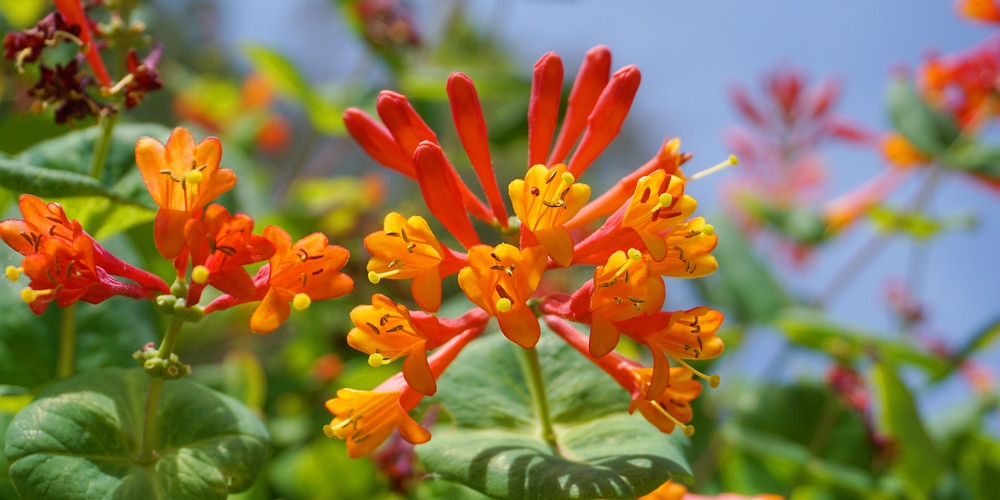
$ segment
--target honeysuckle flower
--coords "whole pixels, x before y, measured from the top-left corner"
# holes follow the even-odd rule
[[[94,264],[103,269],[104,273],[126,278],[135,282],[150,292],[167,293],[168,285],[157,276],[126,263],[108,251],[83,230],[79,222],[68,218],[60,204],[56,203],[47,203],[39,198],[29,194],[21,194],[18,203],[23,219],[9,219],[0,221],[0,238],[17,252],[27,257],[40,252],[45,241],[51,239],[59,240],[73,247],[77,238],[84,237],[90,240],[89,245],[92,249]],[[18,270],[8,267],[8,276],[16,279]]]
[[[710,252],[716,247],[718,239],[713,226],[706,223],[704,218],[696,217],[679,224],[670,230],[663,238],[666,254],[661,260],[650,262],[651,272],[662,276],[676,278],[693,278],[705,276],[715,271],[718,266],[717,260]]]
[[[440,305],[441,281],[458,270],[457,283],[475,307],[459,319],[482,321],[495,315],[505,337],[525,348],[533,348],[540,336],[538,313],[575,333],[571,343],[595,363],[606,363],[609,372],[640,401],[632,405],[646,413],[665,404],[672,396],[680,403],[693,397],[679,366],[674,396],[660,386],[656,395],[648,392],[654,371],[636,372],[641,366],[614,352],[622,332],[637,339],[670,325],[670,313],[660,313],[665,295],[663,276],[695,277],[713,272],[718,265],[710,253],[717,241],[713,228],[702,219],[688,219],[696,208],[696,200],[684,194],[685,178],[679,168],[691,155],[679,152],[680,140],[668,139],[654,157],[590,202],[591,188],[577,181],[618,133],[637,90],[641,73],[632,65],[611,73],[609,49],[599,46],[588,52],[571,91],[562,126],[558,127],[563,79],[562,60],[554,53],[545,54],[535,65],[528,111],[528,163],[523,177],[506,184],[514,216],[509,218],[494,173],[480,101],[470,78],[457,72],[448,79],[447,91],[458,136],[485,194],[485,203],[469,191],[446,156],[436,136],[402,95],[387,91],[380,93],[376,106],[380,121],[354,108],[343,113],[348,130],[365,151],[379,163],[417,181],[429,211],[462,246],[465,253],[451,250],[436,238],[423,218],[388,214],[380,232],[370,234],[364,242],[372,257],[368,264],[369,280],[376,284],[383,279],[412,279],[412,295],[422,309],[435,312]],[[423,360],[432,348],[444,321],[422,312],[412,312],[378,295],[370,306],[355,308],[350,343],[368,354],[373,367],[405,357],[402,376],[411,391],[429,394],[436,388]],[[546,270],[573,265],[594,266],[593,277],[570,297],[539,285]],[[471,219],[479,219],[514,241],[493,246],[482,243]],[[590,338],[573,330],[565,320],[590,325]],[[708,171],[736,163],[733,158]],[[669,387],[669,364],[662,378]]]
[[[52,301],[61,307],[69,306],[79,300],[91,303],[99,303],[113,296],[120,295],[138,299],[152,297],[153,293],[148,291],[137,285],[118,281],[95,263],[95,250],[92,238],[82,233],[70,241],[59,238],[48,238],[40,242],[38,251],[24,257],[20,270],[31,279],[29,287],[22,290],[21,296],[35,314],[42,314]]]
[[[136,162],[145,184],[153,199],[160,208],[154,221],[154,238],[158,250],[164,258],[173,259],[179,255],[185,247],[184,227],[189,219],[196,218],[209,203],[235,185],[236,175],[232,170],[219,167],[222,151],[220,141],[212,136],[198,143],[187,129],[179,127],[173,130],[165,145],[150,137],[139,138],[135,151]]]
[[[469,249],[468,258],[469,264],[458,273],[458,284],[472,302],[491,315],[496,316],[501,330],[506,337],[525,348],[534,346],[540,336],[540,327],[534,312],[525,303],[537,289],[546,265],[546,254],[544,248],[537,246],[521,249],[509,244],[502,243],[494,247],[479,245]]]
[[[827,225],[827,234],[834,234],[844,229],[867,213],[872,208],[885,200],[907,177],[906,173],[895,170],[888,170],[846,193],[825,203],[821,209],[821,216]]]
[[[143,101],[147,93],[162,88],[162,83],[157,69],[157,65],[162,54],[162,45],[157,45],[141,62],[133,48],[129,50],[126,61],[127,76],[116,87],[121,86],[124,92],[126,108],[131,109]]]
[[[881,149],[883,156],[891,166],[905,169],[917,165],[925,165],[932,162],[933,158],[914,147],[905,137],[895,132],[891,132],[882,137],[881,144]]]
[[[227,294],[217,298],[203,309],[206,314],[253,301],[260,301],[250,318],[250,331],[263,334],[273,332],[289,317],[292,308],[299,310],[307,309],[314,300],[325,300],[342,296],[351,291],[354,285],[353,280],[340,271],[347,261],[350,254],[344,247],[329,244],[328,238],[321,233],[312,233],[294,243],[286,231],[276,226],[266,226],[262,235],[273,244],[275,250],[268,263],[261,267],[253,279],[255,293],[249,298],[242,298]]]
[[[587,282],[568,299],[567,308],[558,311],[562,316],[578,322],[590,324],[589,354],[594,357],[605,356],[617,346],[620,336],[618,323],[639,316],[648,316],[660,310],[665,298],[665,288],[662,278],[657,274],[650,272],[650,259],[633,247],[627,252],[619,250],[610,256],[605,264],[596,268],[592,280]]]
[[[395,212],[391,212],[384,218],[383,231],[370,234],[364,240],[364,245],[372,256],[367,266],[369,280],[376,284],[383,279],[412,279],[411,288],[414,299],[425,311],[437,311],[441,302],[441,279],[455,273],[466,263],[466,259],[440,244],[423,217],[413,216],[406,218]]]
[[[399,372],[369,392],[345,388],[337,391],[337,398],[327,401],[326,407],[334,416],[329,425],[322,427],[326,436],[346,440],[349,457],[356,458],[370,454],[396,429],[407,442],[418,444],[426,442],[431,438],[430,432],[423,428],[407,414],[416,407],[424,396],[407,384],[404,374]],[[484,329],[480,326],[468,330],[450,340],[433,354],[428,361],[432,377],[436,379],[455,358],[462,349]]]
[[[530,168],[523,179],[517,179],[511,182],[508,190],[514,211],[522,223],[521,228],[530,232],[558,265],[565,267],[573,260],[573,239],[564,224],[576,215],[590,197],[591,190],[588,185],[576,183],[573,175],[568,172],[565,165],[559,164],[550,168],[539,163]]]
[[[240,298],[251,298],[255,292],[255,284],[243,266],[266,260],[275,253],[275,245],[265,236],[252,234],[254,222],[248,215],[240,213],[232,215],[221,205],[211,204],[204,211],[202,220],[189,220],[184,229],[193,268],[187,300],[188,304],[197,304],[205,286],[210,285],[227,294]]]
[[[661,312],[647,318],[637,318],[631,322],[622,322],[622,331],[649,348],[653,358],[653,363],[647,397],[655,398],[670,385],[672,369],[668,359],[672,359],[694,374],[708,381],[713,388],[720,384],[718,375],[707,376],[691,367],[684,360],[696,359],[700,360],[713,358],[721,354],[724,348],[723,341],[715,334],[723,321],[723,314],[713,309],[702,306],[683,311]],[[653,329],[649,328],[649,324],[666,325]]]
[[[372,298],[372,304],[355,307],[349,315],[356,326],[348,333],[347,342],[354,348],[370,355],[369,364],[378,367],[400,358],[404,358],[402,369],[405,380],[410,387],[424,395],[433,395],[436,391],[436,384],[427,360],[427,351],[435,349],[461,332],[483,324],[488,318],[484,311],[475,309],[458,319],[444,322],[433,316],[419,311],[412,313],[403,305],[397,304],[385,295],[375,294]]]

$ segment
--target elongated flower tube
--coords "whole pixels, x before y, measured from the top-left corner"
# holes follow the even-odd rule
[[[540,327],[534,313],[525,303],[537,289],[546,265],[546,251],[539,246],[522,249],[503,243],[494,247],[479,245],[469,249],[469,265],[459,272],[458,284],[470,300],[489,314],[497,317],[501,330],[506,337],[525,348],[534,346],[540,336]]]
[[[41,243],[37,252],[27,256],[22,261],[21,269],[31,280],[28,288],[22,290],[21,296],[35,314],[42,314],[52,301],[61,307],[69,306],[79,300],[91,303],[99,303],[113,296],[119,295],[137,299],[152,298],[152,293],[135,284],[121,283],[95,264],[95,252],[92,239],[85,235],[79,235],[71,241],[55,238],[46,239]]]
[[[80,0],[54,0],[57,9],[69,25],[78,25],[80,30],[79,37],[83,44],[82,50],[98,82],[105,87],[111,86],[111,79],[96,47],[90,29],[90,21],[86,16]]]
[[[404,217],[396,212],[391,212],[384,218],[383,231],[370,234],[364,240],[364,245],[372,256],[367,266],[369,280],[376,284],[383,279],[412,279],[411,285],[412,295],[420,307],[428,311],[437,311],[441,302],[441,279],[455,273],[467,263],[464,255],[459,255],[440,244],[424,218],[419,216]]]
[[[435,349],[461,332],[485,323],[489,316],[482,310],[474,309],[460,319],[444,323],[434,316],[418,312],[412,314],[405,306],[397,304],[385,295],[377,294],[372,297],[372,304],[355,307],[350,314],[355,326],[348,334],[347,339],[351,347],[370,355],[368,363],[374,367],[382,366],[400,358],[404,358],[402,369],[405,380],[410,387],[424,395],[433,395],[436,391],[436,384],[427,360],[427,351]]]
[[[185,247],[184,226],[189,219],[196,218],[209,203],[235,185],[236,175],[232,170],[219,167],[222,150],[219,140],[211,136],[196,144],[192,134],[185,128],[175,128],[164,145],[149,136],[138,139],[135,151],[136,162],[145,184],[153,199],[160,208],[154,221],[154,237],[157,248],[165,259],[175,259]]]
[[[0,238],[18,253],[28,256],[39,252],[46,240],[53,239],[60,240],[71,246],[78,237],[84,236],[90,240],[89,244],[93,249],[94,264],[108,274],[132,280],[150,292],[166,293],[169,287],[161,278],[146,271],[135,267],[123,261],[108,251],[83,230],[79,222],[68,218],[59,203],[48,203],[32,195],[22,194],[19,198],[19,207],[24,219],[9,219],[0,221]]]
[[[393,376],[371,391],[361,391],[347,388],[338,390],[336,398],[327,401],[326,407],[334,416],[329,425],[323,426],[325,436],[346,440],[348,455],[353,458],[368,455],[387,439],[394,430],[398,430],[402,438],[413,444],[427,443],[431,436],[429,432],[414,421],[408,413],[420,403],[424,395],[408,386],[402,372]],[[434,353],[428,361],[433,378],[438,378],[466,345],[482,332],[482,327],[470,329],[451,340]]]

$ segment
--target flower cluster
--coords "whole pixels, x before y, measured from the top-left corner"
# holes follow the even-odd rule
[[[131,109],[142,101],[147,92],[158,90],[162,85],[156,66],[163,50],[158,46],[141,62],[134,49],[128,49],[125,73],[119,81],[113,82],[99,52],[107,45],[105,39],[128,39],[145,29],[140,22],[127,27],[112,22],[109,26],[100,26],[88,16],[80,0],[55,0],[56,11],[47,15],[34,26],[25,30],[8,32],[3,39],[4,57],[16,63],[20,72],[26,63],[38,63],[40,75],[38,82],[27,91],[35,100],[34,109],[38,111],[54,105],[56,123],[116,114],[119,109],[114,103],[97,100],[88,89],[98,86],[100,97],[121,94],[127,108]],[[39,61],[44,49],[58,45],[62,40],[77,44],[78,50],[70,60],[51,67]],[[88,74],[83,67],[84,60],[91,70]]]
[[[342,389],[327,406],[335,416],[325,434],[345,439],[350,456],[367,455],[397,427],[405,440],[420,444],[431,437],[407,415],[424,396],[436,393],[436,380],[461,348],[495,316],[503,335],[523,348],[533,348],[541,334],[540,320],[616,380],[634,399],[632,407],[665,433],[677,426],[690,434],[691,402],[702,388],[693,375],[719,383],[689,366],[686,360],[713,358],[724,348],[716,333],[723,314],[706,307],[674,312],[661,311],[665,298],[664,277],[692,278],[712,273],[718,265],[711,253],[717,242],[713,227],[701,218],[690,218],[698,203],[685,192],[686,179],[679,168],[691,155],[680,153],[679,139],[668,140],[653,158],[592,201],[591,187],[578,181],[620,130],[640,83],[640,71],[629,65],[611,74],[611,52],[601,45],[588,52],[572,88],[561,127],[557,136],[563,78],[562,60],[554,53],[545,54],[535,65],[528,115],[529,136],[528,167],[523,176],[508,183],[511,217],[494,173],[481,106],[471,78],[458,72],[447,80],[447,92],[459,137],[485,195],[485,201],[473,193],[458,174],[435,135],[402,94],[383,90],[375,104],[380,121],[357,109],[348,109],[343,116],[351,136],[380,164],[417,181],[430,213],[463,248],[455,250],[438,239],[428,220],[418,215],[387,214],[382,229],[367,236],[363,243],[372,256],[367,265],[369,281],[410,280],[413,300],[423,311],[412,311],[380,293],[350,314],[355,325],[347,339],[352,346],[370,355],[370,365],[379,366],[402,359],[402,372],[371,392]],[[456,319],[436,316],[442,300],[442,281],[452,276],[474,307]],[[589,278],[571,295],[553,292],[543,279],[548,272],[562,268],[582,269]],[[654,361],[650,369],[614,352],[622,334],[649,348]],[[473,225],[473,218],[492,226],[509,241],[485,244]],[[574,324],[586,326],[587,337]]]
[[[250,320],[251,330],[260,333],[272,332],[289,316],[291,308],[305,309],[314,301],[342,296],[353,288],[353,281],[340,271],[348,259],[347,249],[329,244],[325,235],[316,232],[294,243],[286,231],[276,226],[267,226],[261,234],[253,234],[254,219],[243,213],[232,214],[213,200],[233,187],[237,179],[234,171],[220,167],[222,148],[218,140],[210,137],[198,143],[187,129],[176,128],[164,145],[151,137],[140,138],[135,149],[136,164],[155,203],[159,206],[154,222],[154,241],[161,256],[172,261],[177,275],[173,286],[168,286],[164,280],[118,259],[87,234],[77,221],[68,219],[60,205],[22,194],[19,205],[24,218],[0,221],[0,235],[7,244],[25,256],[20,267],[8,266],[6,273],[14,281],[23,273],[32,280],[21,296],[39,314],[53,301],[63,307],[80,300],[97,303],[116,295],[152,300],[172,311],[197,311],[196,316],[248,302],[260,302]],[[203,308],[197,307],[208,284],[224,293]],[[244,267],[266,261],[253,278]]]
[[[740,155],[742,167],[725,187],[725,199],[734,201],[730,209],[745,231],[789,254],[795,260],[802,261],[809,255],[811,248],[846,228],[900,184],[902,177],[893,172],[889,172],[837,198],[825,202],[826,168],[821,146],[829,142],[840,142],[866,147],[875,143],[875,135],[835,111],[840,89],[836,81],[830,78],[811,86],[800,72],[791,68],[776,70],[763,81],[761,97],[755,98],[741,86],[732,87],[731,99],[747,125],[728,131],[727,142]]]

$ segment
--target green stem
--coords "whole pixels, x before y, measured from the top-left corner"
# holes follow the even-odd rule
[[[555,432],[552,423],[538,354],[536,348],[520,349],[523,370],[526,376],[534,405],[541,427],[541,436],[553,450],[558,450]]]
[[[116,115],[109,115],[101,118],[101,134],[96,145],[90,171],[90,176],[99,181],[103,173],[103,168],[107,158],[111,143],[112,135],[116,120]]]
[[[160,397],[165,381],[162,377],[152,375],[149,381],[144,415],[141,448],[137,461],[144,464],[155,462],[157,457],[153,448],[156,440],[155,429],[156,431],[157,410]],[[158,350],[157,357],[164,360],[168,360],[172,354],[174,346],[181,330],[184,320],[174,315],[170,320],[166,332]]]
[[[61,319],[59,333],[59,347],[56,374],[57,378],[66,378],[72,375],[74,371],[74,363],[76,344],[76,305],[75,303],[61,309]]]

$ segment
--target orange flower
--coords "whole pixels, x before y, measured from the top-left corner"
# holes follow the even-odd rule
[[[371,391],[362,391],[344,388],[337,392],[337,398],[327,401],[326,407],[334,416],[329,425],[323,427],[324,434],[328,437],[346,440],[349,457],[356,458],[370,454],[396,429],[402,438],[415,445],[429,441],[431,435],[407,414],[417,406],[424,396],[407,385],[404,373],[397,373]],[[460,351],[483,331],[485,324],[481,324],[467,330],[447,342],[428,359],[432,379],[436,379],[457,356]]]
[[[976,20],[995,23],[1000,23],[1000,4],[993,0],[961,0],[955,5],[959,13],[971,19]]]
[[[151,297],[152,293],[148,292],[138,285],[121,283],[95,264],[95,250],[93,241],[88,235],[82,234],[69,241],[59,238],[45,238],[38,247],[38,251],[27,256],[23,259],[21,268],[15,271],[23,271],[31,280],[28,288],[22,290],[21,296],[35,314],[42,314],[53,300],[61,307],[69,306],[79,300],[91,303],[99,303],[113,296],[120,295],[138,299]],[[8,268],[8,276],[12,275]]]
[[[651,274],[649,263],[638,250],[632,248],[628,252],[618,251],[611,255],[606,264],[595,269],[594,276],[589,288],[593,290],[588,309],[592,312],[590,339],[590,354],[595,357],[604,356],[617,346],[620,334],[616,323],[641,315],[647,316],[661,310],[665,296],[665,289],[663,281],[657,274]]]
[[[881,142],[882,152],[885,159],[893,166],[905,169],[917,165],[925,165],[932,162],[933,158],[929,156],[917,149],[904,137],[900,134],[895,132],[890,132],[884,136]]]
[[[670,367],[668,377],[668,384],[659,395],[653,396],[649,392],[651,385],[651,377],[655,369],[647,368],[634,368],[632,372],[636,382],[632,400],[628,409],[630,414],[638,409],[644,418],[664,433],[671,433],[676,426],[680,427],[686,435],[690,436],[694,434],[694,427],[686,424],[694,417],[690,402],[696,398],[702,390],[702,384],[692,378],[694,374],[690,369],[683,367]]]
[[[365,247],[372,255],[367,266],[369,280],[375,285],[383,279],[413,279],[411,286],[412,294],[418,305],[426,311],[437,311],[441,302],[441,279],[455,272],[464,264],[464,260],[446,247],[440,244],[423,217],[417,216],[406,218],[394,211],[384,217],[383,231],[370,234],[364,240]]]
[[[19,198],[19,207],[22,213],[23,219],[9,219],[0,221],[0,237],[12,248],[26,257],[41,252],[46,240],[58,240],[71,247],[81,245],[75,241],[82,236],[89,240],[88,246],[92,249],[94,265],[101,268],[105,274],[120,276],[134,281],[150,292],[167,293],[168,285],[157,276],[128,264],[109,252],[84,231],[78,221],[69,219],[59,203],[47,203],[37,197],[23,193]],[[16,280],[19,270],[10,265],[6,271],[11,280]]]
[[[550,168],[539,163],[530,168],[523,179],[516,179],[509,184],[508,192],[516,215],[521,221],[523,228],[531,232],[558,265],[565,267],[573,260],[573,241],[568,230],[564,226],[569,219],[573,218],[589,199],[591,191],[589,185],[576,183],[573,175],[568,172],[564,163]]]
[[[639,498],[639,500],[783,500],[783,496],[772,494],[760,494],[748,496],[732,493],[722,493],[716,496],[708,496],[689,493],[684,485],[672,481],[668,481],[652,492]]]
[[[394,430],[398,430],[402,438],[413,444],[426,443],[431,437],[430,433],[410,417],[408,413],[419,403],[420,397],[411,397],[412,391],[407,392],[400,375],[391,378],[378,389],[371,391],[363,391],[346,388],[337,391],[337,398],[328,401],[325,406],[335,417],[323,430],[326,436],[346,440],[348,453],[351,458],[358,458],[369,454],[385,441]],[[401,386],[398,390],[387,390],[394,386]]]
[[[635,231],[654,260],[659,261],[666,255],[667,247],[661,235],[686,219],[695,211],[697,204],[695,199],[684,194],[685,182],[681,178],[667,174],[662,170],[657,170],[638,180],[633,197],[625,213],[621,224],[623,228],[630,228]]]
[[[428,336],[413,324],[409,310],[404,306],[395,303],[385,295],[377,294],[372,297],[372,305],[363,305],[355,307],[349,315],[356,326],[348,334],[347,339],[350,346],[370,355],[369,364],[376,368],[399,358],[405,357],[402,369],[407,384],[421,394],[432,395],[436,392],[436,384],[428,363],[426,351],[437,346],[428,344]]]
[[[206,205],[235,185],[236,175],[232,170],[219,167],[222,152],[219,140],[211,136],[196,144],[193,136],[186,128],[175,128],[165,145],[150,137],[139,138],[135,152],[137,166],[153,199],[160,208],[154,222],[154,237],[157,248],[165,258],[172,259],[178,256],[184,248],[183,228],[188,219],[198,216]]]
[[[342,247],[329,244],[326,236],[320,233],[313,233],[294,243],[286,231],[276,226],[266,226],[263,236],[273,243],[276,251],[258,273],[255,279],[259,296],[263,291],[263,298],[251,317],[250,323],[251,331],[258,333],[269,333],[282,324],[290,314],[289,301],[296,310],[304,310],[315,300],[324,300],[342,296],[353,289],[353,279],[340,271],[349,257],[348,251]]]
[[[697,217],[684,222],[674,227],[662,238],[667,252],[662,260],[650,263],[652,273],[675,278],[693,278],[705,276],[714,272],[719,265],[711,252],[717,244],[718,238],[714,232],[714,227],[706,223],[703,217]]]
[[[655,398],[670,385],[670,373],[672,373],[668,357],[673,359],[698,376],[709,381],[713,388],[719,384],[719,378],[716,374],[710,377],[690,367],[684,359],[711,359],[721,354],[724,348],[723,341],[715,334],[723,320],[723,314],[710,308],[702,306],[684,311],[676,311],[672,313],[661,313],[649,318],[647,324],[639,326],[638,321],[621,326],[624,332],[649,347],[654,361],[650,386],[648,390],[648,397]],[[649,324],[667,324],[667,326],[650,331]]]
[[[205,209],[202,220],[189,220],[184,231],[194,267],[192,271],[192,282],[187,299],[189,305],[197,304],[205,285],[209,284],[223,292],[241,298],[251,298],[255,292],[254,283],[243,266],[265,260],[275,253],[275,245],[264,236],[252,234],[254,223],[253,219],[245,214],[231,215],[222,205],[212,204]]]
[[[535,291],[539,283],[547,262],[545,250],[539,246],[531,247],[521,250],[511,245],[503,243],[494,247],[479,245],[470,248],[468,256],[469,265],[458,273],[458,284],[472,302],[488,313],[497,317],[500,328],[506,337],[525,348],[533,347],[540,337],[540,327],[533,312],[525,303]]]

